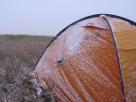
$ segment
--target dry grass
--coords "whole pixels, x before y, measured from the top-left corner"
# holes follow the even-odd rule
[[[50,97],[47,96],[43,98],[38,98],[35,94],[34,90],[31,90],[31,83],[29,83],[28,79],[30,78],[26,77],[29,72],[31,72],[37,60],[41,53],[48,43],[52,38],[53,37],[49,37],[31,36],[25,36],[23,35],[19,36],[7,35],[1,35],[0,38],[0,102],[37,102],[50,101]]]

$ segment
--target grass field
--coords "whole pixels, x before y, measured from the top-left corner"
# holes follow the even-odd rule
[[[0,102],[41,102],[47,100],[49,101],[49,96],[45,97],[45,99],[39,98],[36,96],[34,91],[32,91],[30,87],[28,82],[26,81],[28,73],[30,73],[33,69],[36,62],[41,53],[53,37],[41,36],[35,36],[17,35],[0,35]]]

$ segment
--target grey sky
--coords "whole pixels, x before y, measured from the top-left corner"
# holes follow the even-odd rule
[[[83,17],[99,13],[109,13],[125,17],[126,18],[130,19],[136,22],[136,0],[0,0],[0,34],[14,33],[15,34],[34,34],[51,35],[55,35],[62,29],[69,24]]]

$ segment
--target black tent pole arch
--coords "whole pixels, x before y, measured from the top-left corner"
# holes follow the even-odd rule
[[[35,64],[33,69],[35,69],[35,68],[39,61],[42,56],[46,50],[54,40],[58,38],[59,36],[60,35],[67,29],[71,26],[81,21],[95,17],[99,17],[100,15],[104,15],[114,18],[118,18],[128,22],[131,24],[136,26],[136,22],[133,21],[123,17],[111,14],[97,14],[89,16],[88,16],[80,19],[72,23],[60,31],[49,43],[42,52],[39,57],[37,61],[36,60],[36,64]]]

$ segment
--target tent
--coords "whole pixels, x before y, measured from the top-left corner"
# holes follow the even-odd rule
[[[38,61],[33,72],[38,83],[41,88],[45,89],[50,89],[53,93],[55,97],[56,101],[63,102],[136,102],[136,23],[132,21],[122,17],[114,15],[108,14],[98,14],[90,16],[81,19],[71,24],[65,28],[51,41],[47,47],[43,52]]]

